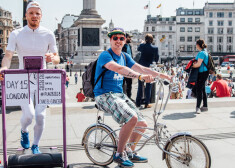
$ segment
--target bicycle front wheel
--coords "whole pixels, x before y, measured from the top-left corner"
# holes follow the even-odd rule
[[[172,156],[168,154],[166,154],[166,163],[168,167],[169,168],[210,168],[211,164],[211,158],[208,150],[204,143],[197,139],[197,138],[190,136],[185,136],[181,136],[175,137],[169,144],[166,150],[171,153],[175,155],[177,155],[177,157]]]
[[[102,166],[108,165],[112,163],[113,159],[114,152],[116,151],[116,142],[114,137],[110,132],[109,130],[104,127],[99,125],[100,126],[95,126],[90,128],[87,132],[85,136],[84,146],[85,150],[86,153],[89,159],[95,164]]]

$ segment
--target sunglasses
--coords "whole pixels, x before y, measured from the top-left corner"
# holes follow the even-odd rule
[[[119,37],[115,36],[114,35],[113,40],[116,41],[119,39],[120,41],[124,41],[125,39],[125,37]]]

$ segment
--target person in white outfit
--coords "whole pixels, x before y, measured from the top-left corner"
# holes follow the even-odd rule
[[[35,1],[29,3],[26,10],[26,15],[27,25],[22,28],[13,31],[10,35],[7,48],[6,50],[6,54],[2,61],[2,67],[0,70],[0,80],[3,80],[4,77],[1,71],[10,68],[12,57],[15,51],[18,53],[19,63],[19,69],[23,69],[23,56],[43,56],[43,68],[46,69],[46,62],[51,62],[55,65],[59,64],[60,59],[57,53],[56,41],[53,32],[39,25],[42,17],[42,13],[40,5]],[[21,123],[21,144],[23,148],[28,149],[30,146],[28,127],[32,122],[34,115],[36,122],[34,128],[34,138],[33,143],[31,149],[33,154],[41,153],[38,146],[45,125],[46,105],[41,105],[37,104],[37,95],[38,91],[37,86],[37,75],[34,73],[30,73],[30,104],[21,105],[22,112]],[[36,97],[35,109],[33,104],[34,100],[34,97]]]

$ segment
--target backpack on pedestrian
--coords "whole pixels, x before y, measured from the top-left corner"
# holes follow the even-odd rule
[[[213,59],[210,52],[209,54],[208,52],[208,64],[207,66],[203,60],[203,62],[205,66],[206,66],[209,73],[209,74],[213,74],[215,71],[215,65]]]
[[[104,67],[105,69],[98,77],[96,81],[95,82],[95,77],[96,67],[98,59],[92,62],[88,65],[86,70],[82,76],[82,80],[83,92],[85,96],[85,97],[94,98],[95,96],[93,90],[96,85],[100,79],[102,80],[101,83],[101,89],[103,86],[103,78],[105,74],[105,73],[109,70]],[[109,54],[113,57],[112,53],[108,50]],[[124,56],[125,57],[126,57],[124,53],[123,52]],[[116,62],[115,58],[114,61]]]

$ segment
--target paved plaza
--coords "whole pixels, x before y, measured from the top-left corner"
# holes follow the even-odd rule
[[[221,98],[219,99],[213,98],[209,100],[209,111],[198,114],[194,114],[196,101],[195,99],[188,100],[184,99],[176,100],[170,100],[166,110],[161,117],[160,122],[165,123],[172,134],[179,132],[190,132],[204,142],[207,146],[210,152],[212,160],[212,168],[219,168],[224,167],[229,168],[233,168],[235,164],[235,98]],[[81,86],[81,77],[79,77],[78,84],[75,85],[74,80],[74,76],[71,76],[71,81],[68,88],[66,90],[67,134],[68,163],[75,168],[97,168],[100,166],[93,165],[86,155],[81,142],[84,131],[89,125],[95,123],[97,111],[94,106],[94,102],[77,103],[75,97]],[[46,126],[40,143],[40,147],[57,146],[61,151],[62,147],[62,105],[57,106],[53,105],[47,108]],[[15,154],[16,149],[20,147],[20,124],[19,120],[21,116],[21,111],[8,109],[6,117],[7,129],[7,142],[8,154]],[[162,161],[162,152],[157,147],[157,146],[151,143],[144,147],[140,154],[149,158],[149,163],[135,164],[135,167],[140,168],[167,168],[165,161]],[[153,122],[152,118],[153,108],[149,109],[140,109],[148,122],[149,126],[153,126]],[[110,116],[106,116],[105,121],[110,127],[114,129],[119,127]],[[33,124],[29,128],[31,143],[33,138]],[[133,99],[134,97],[134,90],[136,93],[137,83],[138,82],[134,81],[133,88]],[[0,141],[0,160],[2,160],[2,139]],[[117,167],[117,164],[113,163],[108,167],[113,168]],[[149,131],[148,134],[153,133]]]

